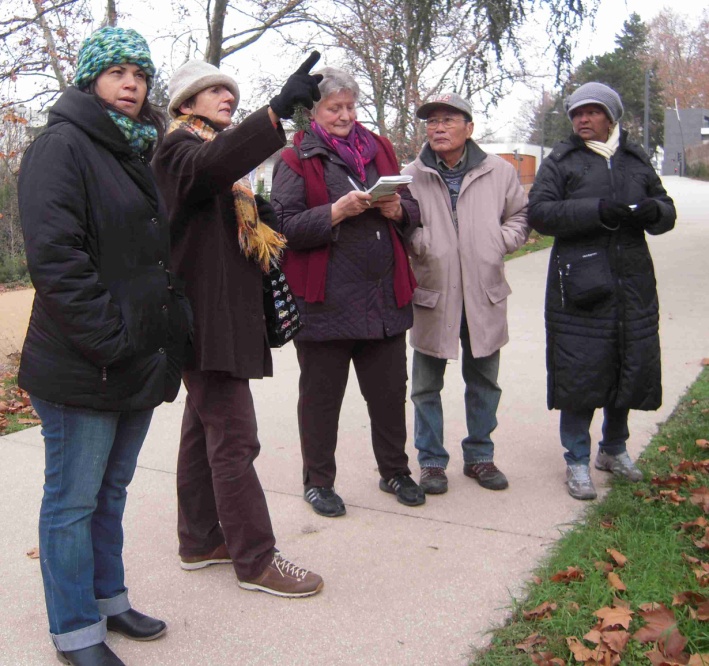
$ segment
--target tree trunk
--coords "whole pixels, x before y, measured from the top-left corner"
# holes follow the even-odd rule
[[[47,47],[47,52],[50,59],[50,64],[54,73],[59,86],[60,91],[66,90],[67,86],[66,78],[60,66],[55,41],[49,25],[43,12],[42,0],[32,0],[34,6],[37,13],[37,19],[39,24],[42,29],[43,34]]]
[[[106,0],[106,12],[103,20],[101,24],[101,27],[109,26],[114,27],[117,25],[118,15],[117,16],[116,0]]]
[[[228,0],[214,0],[214,6],[211,17],[208,16],[209,30],[208,44],[205,56],[205,60],[216,67],[220,67],[222,52],[223,32]]]

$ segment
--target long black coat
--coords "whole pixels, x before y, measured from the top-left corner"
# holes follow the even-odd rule
[[[636,204],[648,197],[659,202],[661,217],[645,230],[654,236],[673,229],[676,215],[675,208],[643,150],[628,141],[623,131],[620,147],[610,161],[588,149],[578,136],[557,144],[542,164],[530,194],[529,223],[540,233],[556,237],[551,253],[547,280],[545,314],[547,335],[548,407],[573,410],[608,406],[645,410],[658,409],[662,400],[657,291],[653,265],[643,229],[627,224],[614,231],[602,226],[599,214],[599,199],[613,199],[626,204]],[[590,250],[604,248],[608,254],[614,287],[613,294],[588,308],[577,307],[561,294],[558,254],[571,246]]]
[[[146,162],[133,152],[120,131],[94,96],[70,87],[49,113],[49,126],[28,149],[22,161],[19,182],[19,205],[29,270],[36,293],[20,366],[19,385],[30,393],[50,402],[110,411],[146,410],[175,397],[180,387],[180,370],[191,317],[186,299],[179,294],[167,271],[169,264],[169,232],[166,211]]]
[[[279,229],[287,238],[289,247],[295,250],[312,249],[330,243],[324,303],[307,303],[297,296],[297,302],[304,326],[298,336],[299,341],[308,341],[381,339],[403,333],[413,325],[412,304],[397,308],[393,285],[394,255],[387,219],[374,208],[352,218],[348,218],[332,227],[331,204],[354,188],[347,178],[357,179],[340,158],[326,147],[320,138],[309,131],[304,135],[299,152],[312,159],[322,159],[327,192],[331,203],[308,209],[304,179],[282,162],[276,164],[271,201],[279,217]],[[405,189],[401,194],[404,220],[396,225],[403,234],[419,225],[420,216],[418,205]],[[373,159],[366,167],[367,182],[359,185],[363,189],[373,186],[379,177]]]
[[[285,136],[281,127],[275,129],[264,106],[235,127],[222,132],[210,143],[183,129],[168,134],[155,156],[153,166],[158,184],[167,202],[171,229],[173,269],[186,283],[186,291],[193,309],[195,325],[194,346],[195,356],[186,363],[189,369],[223,371],[241,379],[258,378],[272,374],[272,361],[265,328],[261,269],[255,262],[246,258],[239,247],[232,185],[284,145]]]

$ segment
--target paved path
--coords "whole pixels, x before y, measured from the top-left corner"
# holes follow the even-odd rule
[[[20,353],[25,335],[30,315],[34,293],[34,289],[23,289],[0,293],[0,368],[8,356]]]
[[[512,342],[503,351],[500,383],[503,388],[495,459],[511,480],[509,491],[487,492],[463,475],[459,442],[465,432],[459,363],[450,363],[445,391],[446,436],[452,453],[449,494],[428,499],[424,507],[406,508],[376,488],[378,479],[370,447],[365,406],[352,381],[346,397],[340,427],[338,489],[349,509],[345,518],[329,519],[316,516],[301,498],[300,461],[295,412],[298,372],[292,346],[275,353],[276,378],[253,383],[263,449],[257,465],[268,499],[280,548],[287,556],[321,573],[327,582],[323,594],[307,600],[287,600],[239,590],[231,567],[220,566],[197,572],[181,572],[176,554],[175,465],[183,397],[157,410],[130,494],[125,522],[127,579],[135,607],[168,620],[169,634],[154,643],[136,643],[111,635],[108,641],[129,666],[319,666],[464,665],[471,646],[485,645],[487,629],[504,621],[511,598],[521,592],[531,570],[560,532],[580,516],[584,505],[568,497],[564,484],[564,464],[558,439],[558,415],[545,410],[543,296],[548,250],[515,260],[506,267],[514,292],[509,305]],[[665,180],[680,209],[680,221],[675,232],[651,240],[660,289],[665,403],[660,412],[632,414],[630,450],[636,456],[697,374],[707,348],[709,278],[705,262],[709,247],[709,184],[669,178]],[[0,439],[0,553],[0,664],[34,666],[55,663],[47,631],[38,561],[26,558],[25,551],[36,544],[36,521],[42,486],[43,451],[38,427]],[[593,471],[598,485],[607,477]]]

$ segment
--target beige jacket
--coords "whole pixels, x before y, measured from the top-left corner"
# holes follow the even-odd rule
[[[410,333],[410,344],[418,351],[436,358],[458,359],[461,317],[464,304],[474,358],[489,356],[508,342],[506,300],[511,291],[505,277],[503,257],[523,246],[530,232],[527,222],[527,197],[512,166],[498,156],[485,153],[470,139],[468,147],[470,170],[464,175],[457,204],[459,230],[456,235],[448,189],[437,170],[431,166],[433,154],[427,144],[414,162],[403,170],[414,178],[409,188],[420,205],[422,227],[417,228],[409,238],[409,250],[418,286],[414,295],[414,325]]]

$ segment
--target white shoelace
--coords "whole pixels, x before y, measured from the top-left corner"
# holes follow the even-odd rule
[[[308,570],[297,566],[283,557],[280,553],[276,553],[274,556],[273,562],[278,571],[283,577],[290,576],[302,581],[308,573]]]

